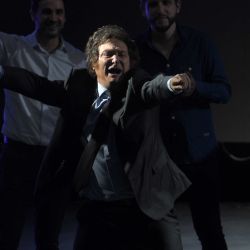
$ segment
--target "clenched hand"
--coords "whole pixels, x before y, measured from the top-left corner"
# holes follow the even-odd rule
[[[194,92],[196,84],[194,79],[190,73],[180,73],[182,74],[177,74],[173,76],[170,80],[170,86],[171,90],[175,93],[181,93],[186,96],[190,96]]]

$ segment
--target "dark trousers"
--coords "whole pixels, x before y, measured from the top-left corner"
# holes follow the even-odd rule
[[[33,194],[34,186],[39,167],[46,147],[36,146],[30,146],[19,142],[9,141],[8,143],[3,145],[0,163],[0,237],[0,250],[17,250],[25,221],[26,214],[30,205],[33,201]]]
[[[57,185],[49,186],[48,189],[44,190],[36,195],[35,204],[35,234],[36,250],[59,250],[59,237],[61,230],[66,208],[69,203],[71,196],[71,188],[70,183],[66,183],[63,185]]]
[[[219,185],[219,174],[218,163],[217,158],[215,154],[208,160],[199,164],[186,165],[180,166],[181,168],[191,180],[192,184],[191,188],[187,191],[186,195],[189,200],[191,212],[194,228],[197,234],[202,246],[202,250],[227,250],[227,247],[222,227],[219,200],[220,202]]]
[[[138,207],[135,200],[131,199],[132,200],[126,200],[106,202],[94,201],[84,201],[80,208],[77,216],[79,224],[74,244],[74,250],[95,250],[97,249],[108,250],[181,250],[182,246],[178,221],[175,216],[171,213],[161,220],[156,221],[146,216]]]
[[[45,147],[37,146],[32,146],[10,140],[7,144],[4,145],[0,162],[0,237],[0,250],[17,250],[25,221],[26,213],[31,205],[35,208],[34,225],[36,249],[41,250],[59,250],[58,240],[66,206],[70,197],[70,191],[69,186],[65,185],[61,186],[51,187],[38,195],[34,198],[34,187],[41,162],[45,151]]]

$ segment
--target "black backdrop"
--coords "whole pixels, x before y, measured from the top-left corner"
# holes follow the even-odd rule
[[[244,0],[235,1],[231,2],[227,0],[183,0],[182,12],[180,17],[181,21],[205,32],[214,40],[219,49],[231,82],[233,90],[233,97],[229,104],[225,105],[213,105],[215,122],[219,140],[225,142],[250,142],[250,99],[248,96],[250,92],[250,75],[248,70],[250,63],[250,15],[248,14],[250,7],[250,1]],[[96,0],[89,1],[81,0],[66,0],[66,8],[67,20],[64,32],[64,37],[78,47],[83,49],[88,37],[97,27],[107,24],[119,24],[128,30],[133,36],[146,27],[145,21],[141,15],[138,4],[138,0],[106,0],[108,1]],[[30,3],[29,0],[10,0],[6,1],[2,0],[0,10],[0,30],[7,32],[21,34],[30,33],[33,29],[33,25],[28,12]]]
[[[238,156],[246,156],[250,155],[250,100],[249,96],[250,90],[250,17],[249,13],[250,7],[250,1],[246,0],[233,1],[223,0],[183,0],[182,12],[180,17],[180,21],[206,32],[217,45],[225,65],[232,87],[233,95],[229,104],[223,105],[212,105],[214,112],[214,119],[219,141],[232,153]],[[138,4],[138,0],[106,0],[108,1],[96,0],[89,1],[81,0],[65,0],[67,21],[64,32],[64,37],[80,49],[84,49],[85,44],[89,36],[96,28],[106,24],[117,24],[123,26],[133,36],[142,31],[146,26],[145,21],[141,15]],[[230,158],[229,154],[222,150],[222,185],[224,197],[230,199],[249,199],[248,191],[249,187],[248,177],[250,173],[250,162],[237,160]],[[29,15],[29,0],[10,0],[6,1],[2,0],[0,6],[0,30],[6,32],[20,34],[26,34],[33,31],[33,24]]]

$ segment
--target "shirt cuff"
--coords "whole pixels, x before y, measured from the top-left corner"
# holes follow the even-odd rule
[[[172,92],[174,92],[170,85],[171,79],[173,78],[171,78],[167,81],[167,85],[168,89]],[[1,75],[1,71],[0,73]],[[1,67],[1,66],[0,65],[0,67]]]

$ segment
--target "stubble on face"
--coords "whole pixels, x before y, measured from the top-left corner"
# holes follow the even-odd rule
[[[176,17],[157,17],[159,18],[155,18],[151,20],[150,25],[152,29],[160,33],[164,33],[167,32],[176,21]],[[162,20],[163,19],[165,20]]]
[[[153,0],[155,1],[149,0],[145,2],[145,16],[152,30],[160,33],[164,33],[168,31],[173,25],[176,22],[177,16],[180,10],[180,2],[178,1],[173,0],[167,1],[168,2]]]

